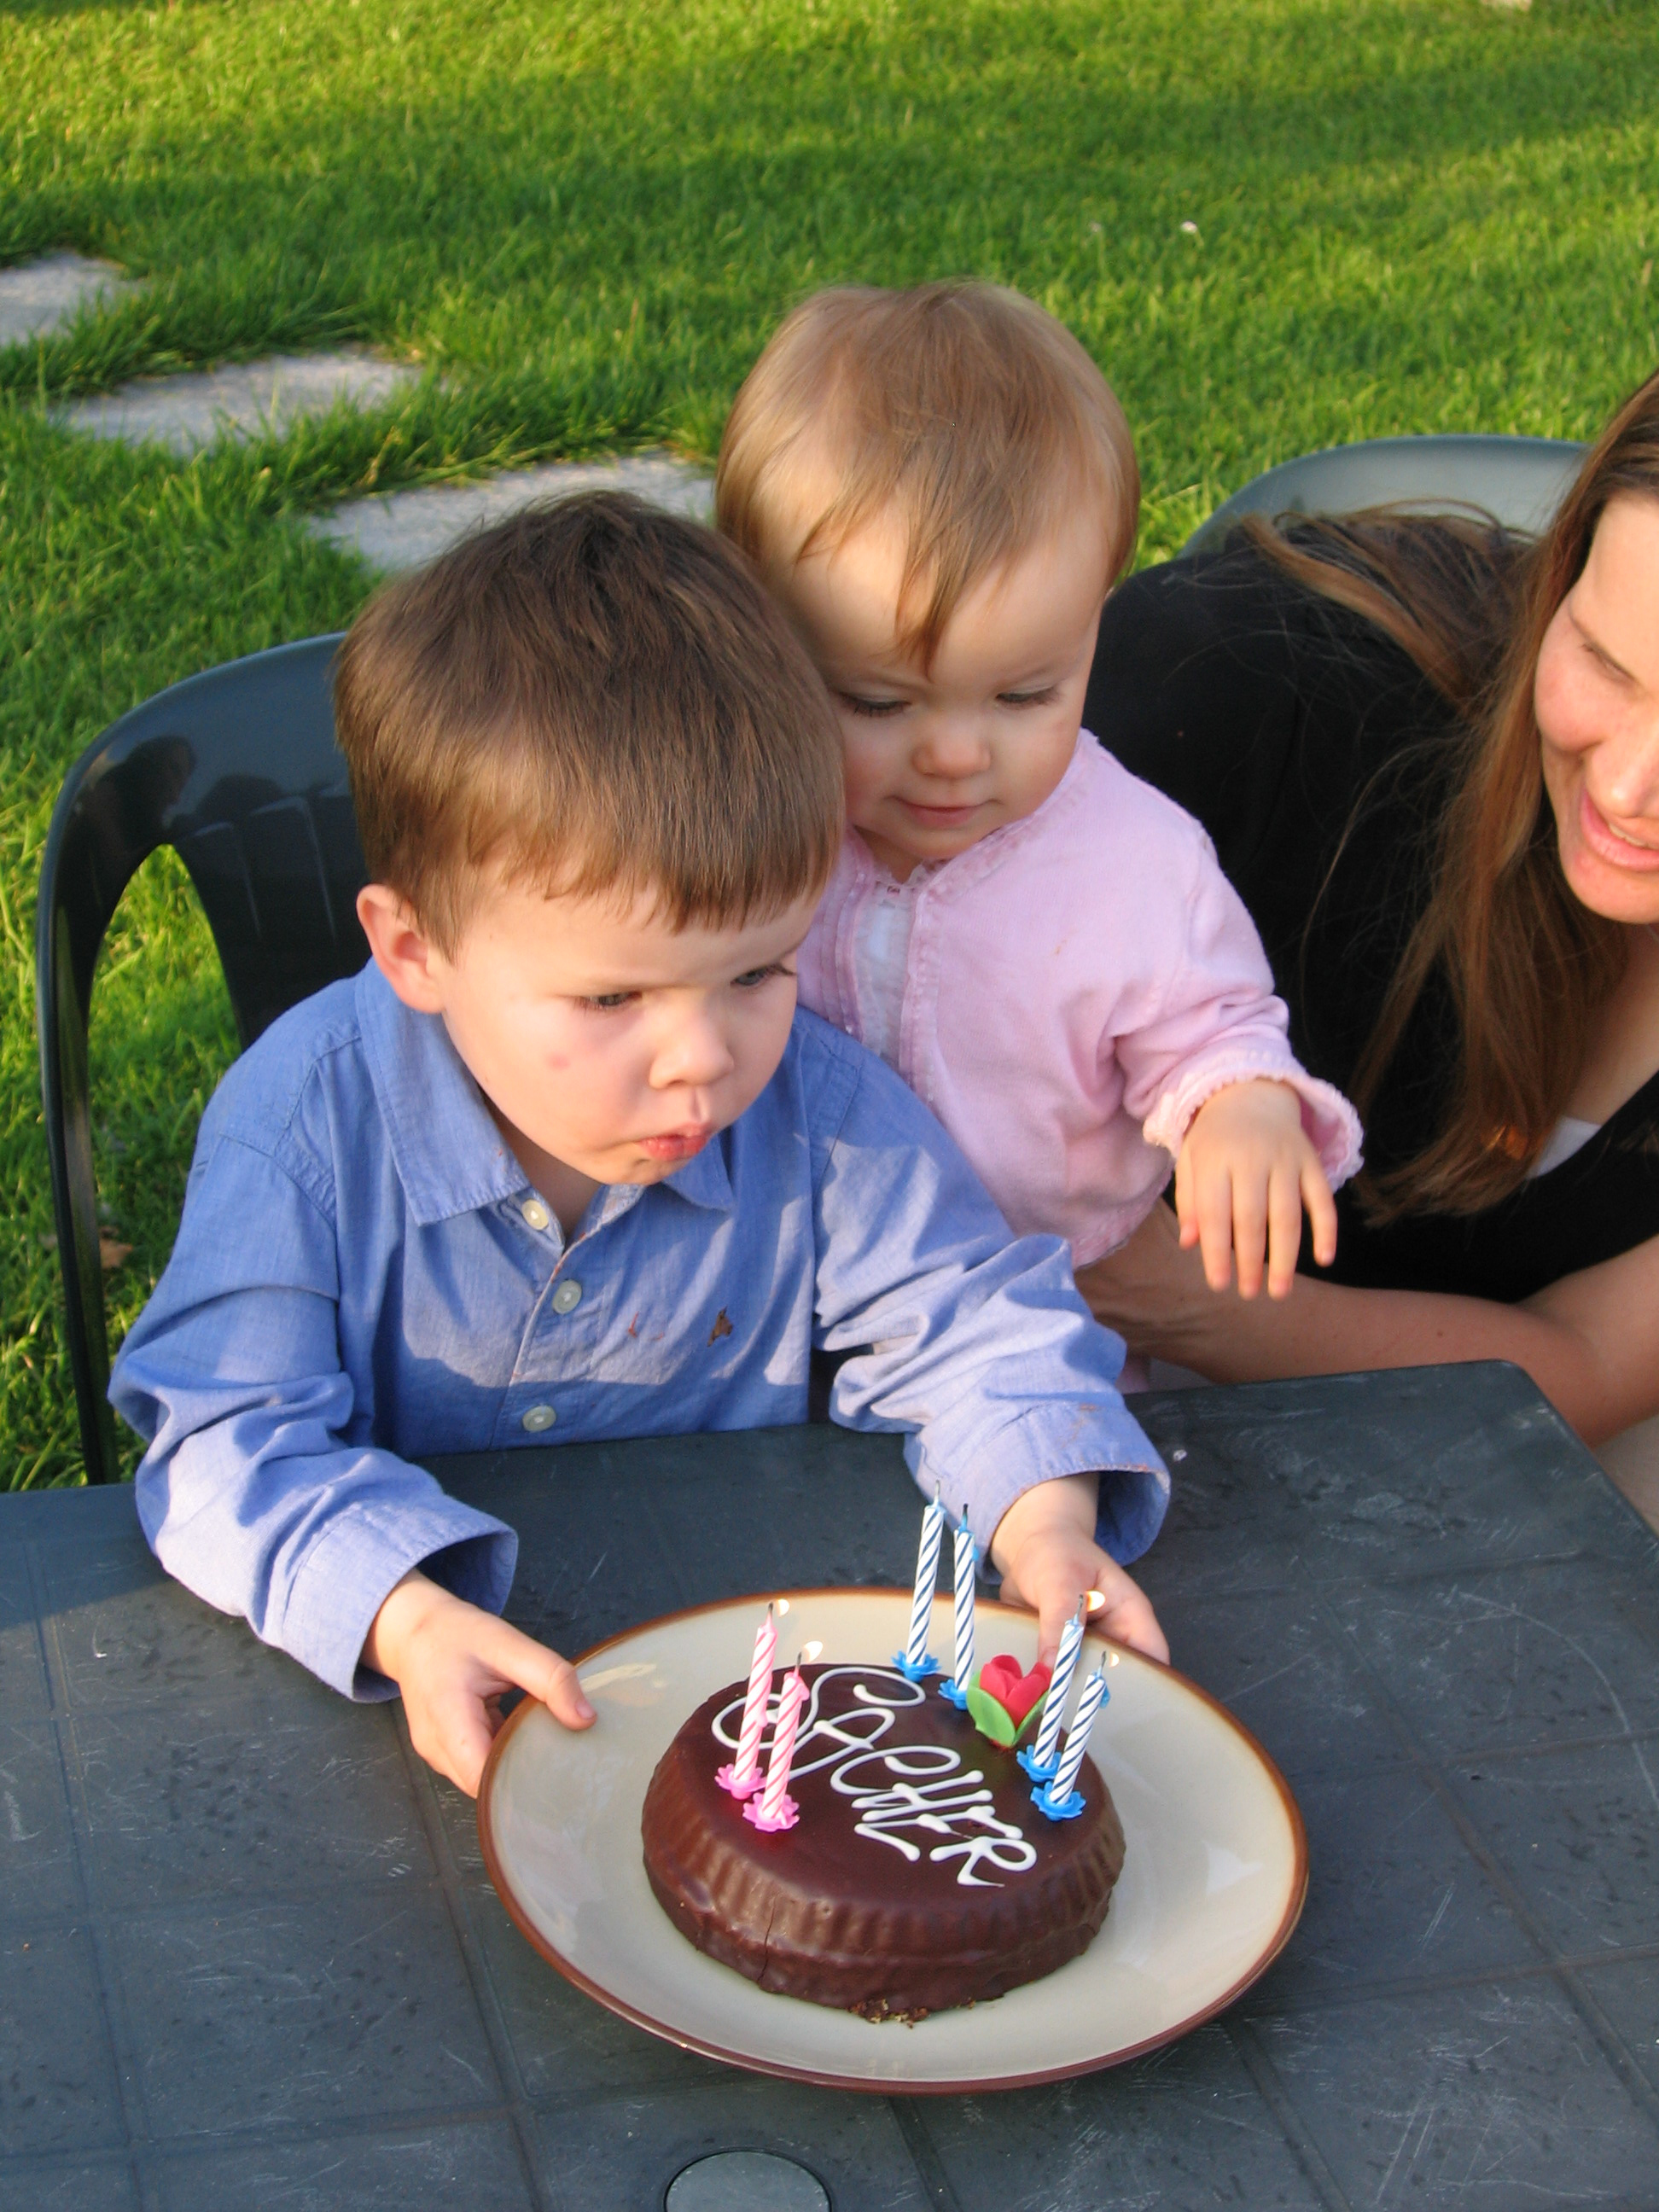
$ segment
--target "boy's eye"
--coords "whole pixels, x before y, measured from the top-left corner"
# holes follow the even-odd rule
[[[1059,687],[1056,684],[1036,690],[1004,692],[998,695],[999,703],[1016,708],[1036,707],[1051,702],[1058,696]]]
[[[873,719],[885,719],[903,712],[908,702],[900,698],[872,698],[845,692],[836,694],[842,703],[855,715]]]
[[[580,997],[576,1003],[585,1009],[606,1012],[617,1010],[632,1002],[639,994],[630,991],[619,991],[612,993]]]
[[[742,973],[733,979],[734,988],[740,989],[752,989],[777,976],[793,974],[793,970],[788,969],[780,963],[775,963]]]

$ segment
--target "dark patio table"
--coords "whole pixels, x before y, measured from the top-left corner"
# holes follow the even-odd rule
[[[728,2071],[627,2027],[562,1981],[516,1935],[483,1874],[471,1805],[411,1758],[397,1707],[350,1707],[159,1574],[120,1490],[0,1498],[0,2208],[514,2208],[740,2205],[1006,2212],[1006,2208],[1659,2206],[1659,1547],[1522,1376],[1493,1365],[1168,1395],[1139,1403],[1177,1478],[1170,1526],[1143,1569],[1181,1665],[1233,1707],[1284,1767],[1307,1817],[1312,1869],[1307,1913],[1285,1955],[1231,2012],[1171,2049],[1119,2069],[1007,2097],[912,2099],[823,2092]],[[446,1480],[518,1526],[523,1543],[513,1616],[568,1652],[686,1603],[793,1584],[908,1581],[918,1508],[895,1442],[811,1429],[517,1453],[446,1464]],[[682,2171],[734,2150],[769,2155],[726,2167]]]

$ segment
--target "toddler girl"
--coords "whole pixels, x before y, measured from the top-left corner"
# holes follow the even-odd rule
[[[1158,1200],[1173,1158],[1182,1244],[1200,1243],[1209,1283],[1224,1288],[1234,1255],[1243,1294],[1291,1290],[1306,1205],[1321,1264],[1335,1256],[1334,1187],[1359,1166],[1358,1118],[1344,1097],[1300,1069],[1255,929],[1194,820],[1116,762],[1079,724],[1100,610],[1134,544],[1139,480],[1126,420],[1111,391],[1078,341],[1029,300],[988,285],[935,284],[901,292],[839,288],[812,297],[781,325],[741,390],[726,428],[715,483],[718,525],[753,556],[799,627],[833,695],[844,738],[848,836],[799,960],[800,1000],[888,1060],[951,1131],[1016,1230],[1064,1236],[1079,1269],[1123,1243]]]

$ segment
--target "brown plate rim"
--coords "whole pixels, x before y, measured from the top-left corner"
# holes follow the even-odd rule
[[[1251,1967],[1214,2000],[1168,2029],[1109,2055],[1031,2072],[957,2081],[873,2079],[770,2062],[668,2026],[611,1992],[558,1952],[531,1922],[506,1877],[494,1835],[491,1816],[494,1777],[507,1743],[536,1702],[526,1697],[498,1731],[483,1771],[476,1806],[480,1845],[490,1881],[516,1928],[537,1953],[571,1984],[615,2014],[674,2046],[746,2070],[811,2086],[882,2095],[971,2094],[1034,2087],[1121,2065],[1179,2040],[1225,2010],[1261,1977],[1283,1951],[1301,1917],[1310,1882],[1306,1829],[1297,1799],[1278,1765],[1254,1735],[1221,1701],[1179,1670],[1091,1632],[1097,1642],[1170,1674],[1231,1728],[1256,1758],[1278,1792],[1291,1827],[1294,1855],[1290,1891],[1279,1926]],[[814,1598],[890,1594],[886,1585],[836,1585],[716,1599],[642,1621],[588,1648],[571,1663],[578,1668],[646,1632],[711,1613],[765,1604],[782,1594],[793,1603]],[[1030,1613],[994,1600],[979,1601],[981,1613],[1030,1622]]]

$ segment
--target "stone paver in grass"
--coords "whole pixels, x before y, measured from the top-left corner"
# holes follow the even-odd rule
[[[630,491],[656,505],[696,520],[707,520],[713,512],[713,482],[708,472],[666,453],[645,453],[599,462],[553,464],[504,473],[484,482],[434,485],[350,501],[306,524],[313,533],[353,549],[376,568],[390,571],[420,566],[475,529],[499,521],[528,506],[576,490],[606,488]]]
[[[136,380],[109,394],[64,404],[54,410],[54,420],[65,428],[131,444],[158,443],[185,458],[225,436],[247,438],[281,433],[300,417],[325,414],[342,399],[361,408],[382,405],[418,379],[421,371],[356,352],[278,356],[203,373]]]
[[[0,348],[52,336],[71,324],[82,307],[112,304],[134,286],[112,264],[66,251],[0,270]]]

